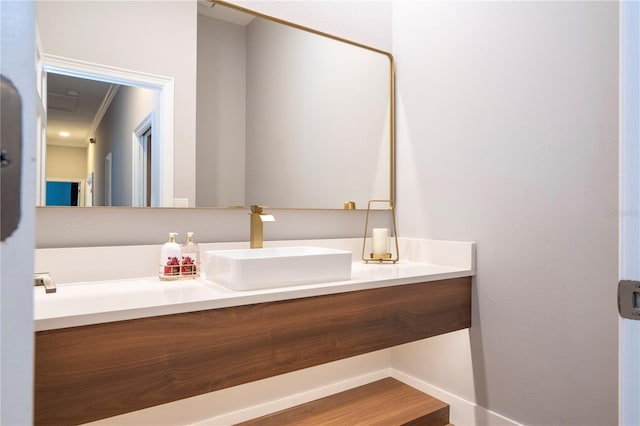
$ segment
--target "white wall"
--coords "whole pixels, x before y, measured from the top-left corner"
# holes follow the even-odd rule
[[[473,287],[473,327],[469,330],[412,344],[393,351],[392,366],[524,424],[555,425],[601,425],[617,423],[617,321],[616,304],[617,258],[618,36],[618,3],[612,2],[394,2],[394,43],[398,80],[398,195],[399,221],[403,235],[428,238],[477,241],[477,275]]]
[[[195,199],[195,176],[196,104],[195,100],[196,76],[197,2],[182,0],[154,2],[142,1],[96,1],[37,1],[38,26],[44,53],[174,78],[175,88],[175,134],[174,165],[181,173],[174,173],[174,197],[179,198],[189,198],[192,206]]]
[[[53,145],[47,146],[46,173],[47,180],[64,179],[84,180],[87,175],[87,152],[86,148],[81,148]]]
[[[14,155],[14,161],[22,162],[21,186],[13,188],[20,193],[20,215],[17,229],[0,244],[0,425],[28,425],[32,423],[33,367],[33,244],[35,236],[35,223],[36,120],[35,27],[35,6],[33,1],[1,1],[0,6],[0,73],[11,81],[21,97],[22,115],[22,158]]]
[[[197,174],[196,205],[200,207],[225,206],[245,206],[245,135],[246,101],[246,46],[245,27],[198,15],[198,23],[197,136],[197,149],[196,170]]]

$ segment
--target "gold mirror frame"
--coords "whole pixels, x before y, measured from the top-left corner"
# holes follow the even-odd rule
[[[372,52],[381,54],[389,60],[389,120],[388,124],[389,128],[388,138],[389,144],[388,150],[389,154],[389,172],[388,185],[389,199],[394,201],[396,192],[395,177],[395,76],[394,61],[391,53],[359,43],[340,37],[336,36],[291,22],[233,4],[223,0],[208,0],[211,2],[239,12],[245,13],[296,29],[323,37]],[[281,208],[321,210],[327,209],[330,210],[339,208],[339,206],[334,207],[295,207],[296,203],[292,203],[291,207],[283,206]],[[363,209],[364,206],[357,206],[353,203],[349,203],[349,209],[353,209],[358,208]],[[196,208],[214,208],[217,206],[208,206],[204,205]]]

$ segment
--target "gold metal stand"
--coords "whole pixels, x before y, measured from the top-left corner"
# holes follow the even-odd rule
[[[361,257],[363,262],[367,263],[371,262],[386,263],[396,263],[399,259],[399,251],[395,211],[392,200],[369,200],[367,210],[364,233],[363,242],[362,255]],[[371,210],[371,206],[375,203],[387,203],[388,207],[387,210],[390,210],[392,215],[393,229],[393,236],[395,243],[395,257],[390,253],[373,253],[373,250],[370,251],[369,256],[365,256],[366,250],[366,246],[369,222],[369,214]]]

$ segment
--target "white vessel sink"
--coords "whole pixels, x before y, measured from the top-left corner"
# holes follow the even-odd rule
[[[220,250],[205,251],[205,266],[204,270],[206,279],[223,285],[234,290],[250,290],[282,287],[305,284],[349,280],[351,276],[352,253],[346,250],[312,247],[275,247],[273,248]]]

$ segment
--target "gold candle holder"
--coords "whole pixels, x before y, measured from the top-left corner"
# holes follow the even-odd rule
[[[391,263],[395,264],[399,259],[399,251],[395,211],[392,200],[369,200],[367,210],[364,233],[363,242],[362,254],[361,258],[364,263],[374,262],[381,263]],[[366,253],[367,239],[369,224],[369,216],[372,204],[387,202],[388,206],[387,210],[391,211],[393,227],[393,236],[395,244],[395,256],[388,250],[388,230],[385,228],[374,228],[372,231],[372,247],[367,257]],[[383,245],[379,243],[381,238],[387,238]],[[385,237],[385,231],[387,231],[387,235]]]

